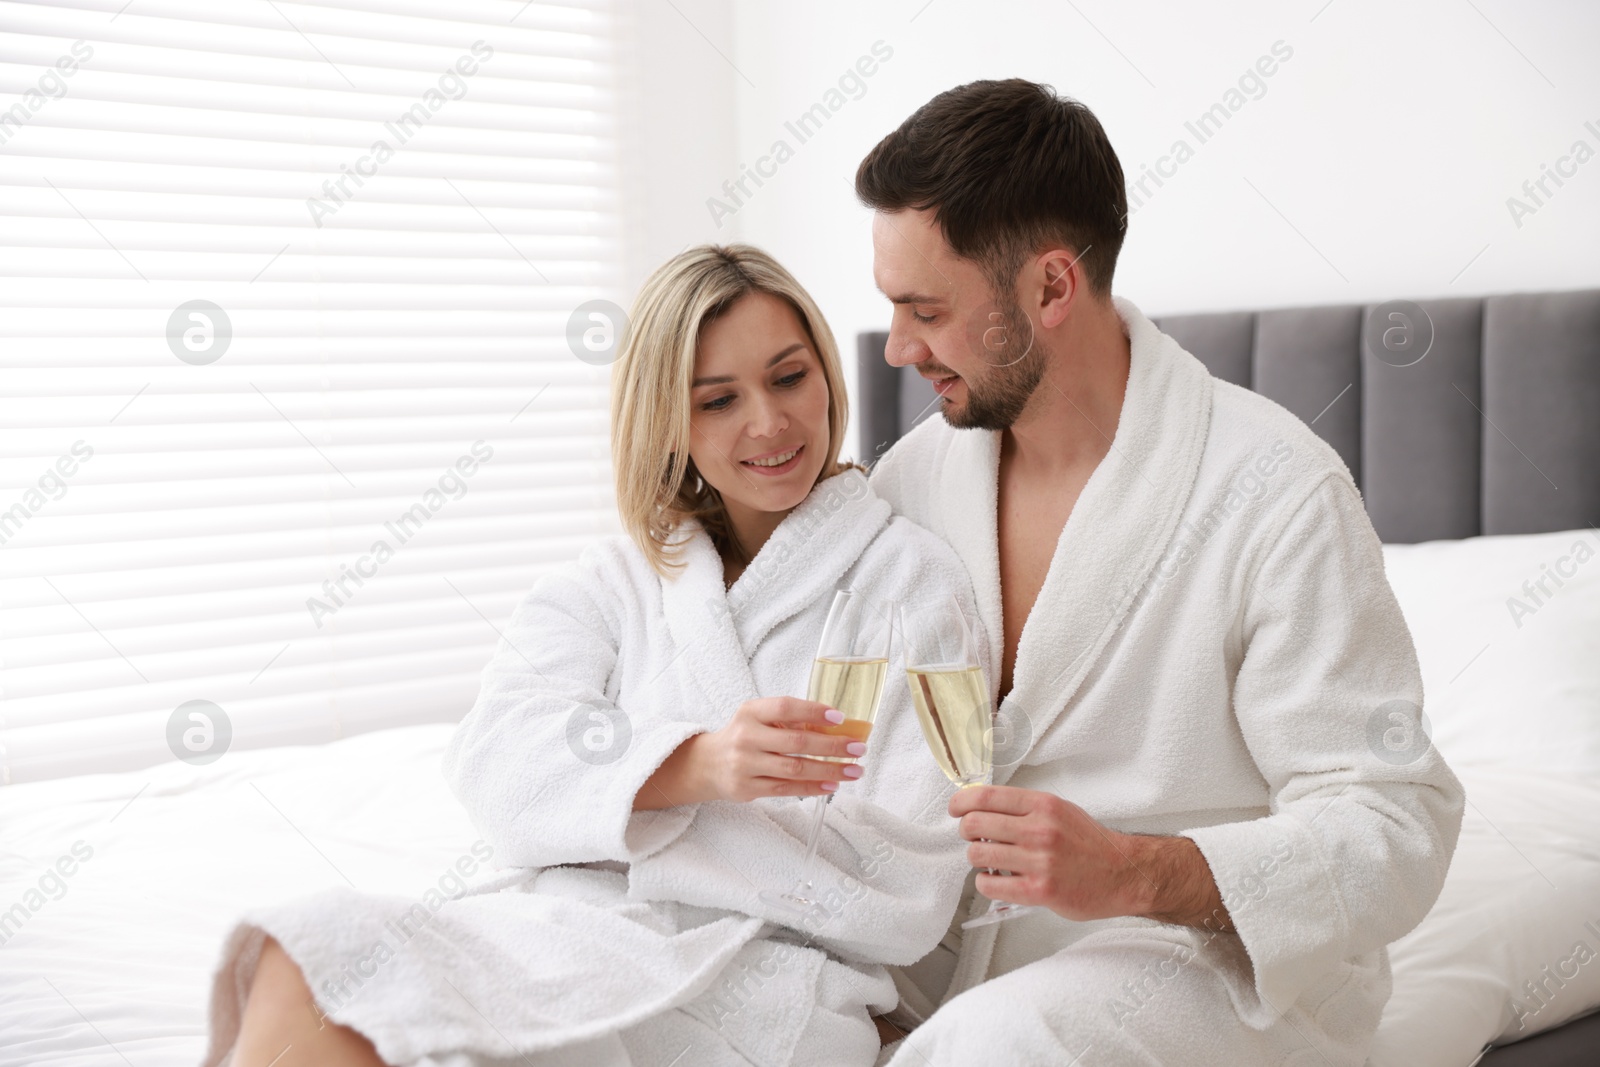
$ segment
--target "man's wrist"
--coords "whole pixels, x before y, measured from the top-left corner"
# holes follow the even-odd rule
[[[1154,913],[1162,904],[1158,867],[1162,861],[1157,855],[1157,843],[1163,839],[1147,835],[1133,834],[1116,834],[1116,845],[1128,860],[1123,883],[1123,892],[1127,902],[1127,914],[1136,917],[1154,918]]]
[[[1232,930],[1231,920],[1206,860],[1192,839],[1179,836],[1136,835],[1122,835],[1119,844],[1128,856],[1133,869],[1126,884],[1132,915],[1162,922],[1202,928],[1215,932]]]

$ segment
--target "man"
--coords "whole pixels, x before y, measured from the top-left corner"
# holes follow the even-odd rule
[[[870,152],[855,178],[858,195],[873,210],[874,280],[895,306],[885,358],[934,382],[942,412],[910,433],[876,464],[871,483],[900,512],[947,538],[968,565],[996,654],[988,675],[1012,746],[993,786],[961,791],[950,802],[974,866],[1010,872],[975,876],[984,897],[1044,907],[964,936],[950,989],[921,989],[931,1014],[891,1060],[895,1067],[929,1064],[1363,1064],[1391,984],[1384,946],[1414,928],[1437,897],[1459,831],[1463,790],[1418,728],[1422,690],[1414,652],[1356,488],[1338,456],[1292,415],[1261,396],[1219,381],[1110,287],[1127,219],[1122,166],[1090,111],[1035,83],[979,81],[936,96]]]

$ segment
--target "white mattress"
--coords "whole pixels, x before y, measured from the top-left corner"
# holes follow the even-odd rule
[[[199,768],[176,762],[143,771],[28,784],[0,790],[0,909],[10,909],[51,870],[66,888],[55,900],[53,880],[40,906],[0,949],[0,1065],[38,1067],[166,1067],[198,1064],[205,1047],[205,1013],[212,971],[223,936],[242,907],[348,883],[362,890],[420,896],[448,873],[479,836],[438,772],[440,756],[454,725],[432,724],[374,732],[327,745],[231,753],[212,765]],[[63,878],[54,865],[80,841],[93,854]],[[470,881],[479,882],[495,873],[480,869]]]

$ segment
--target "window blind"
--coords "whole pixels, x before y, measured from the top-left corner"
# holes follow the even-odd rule
[[[616,527],[606,435],[606,366],[575,356],[567,328],[586,301],[621,300],[617,13],[606,0],[523,3],[519,0],[68,0],[44,5],[0,1],[0,780],[13,782],[146,766],[175,757],[202,764],[244,747],[321,742],[380,727],[457,719],[469,709],[499,632],[537,575]]]

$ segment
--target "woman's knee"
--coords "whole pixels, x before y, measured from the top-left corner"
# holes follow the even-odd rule
[[[275,939],[268,936],[263,943],[249,996],[252,1003],[259,1001],[265,1006],[279,1007],[297,1005],[303,1010],[315,1007],[311,991],[299,967]]]
[[[278,1033],[303,1034],[308,1031],[324,1029],[326,1022],[299,967],[278,942],[269,937],[264,942],[243,1013],[242,1026],[245,1033]]]
[[[235,1062],[243,1067],[276,1063],[280,1067],[337,1064],[358,1067],[382,1067],[383,1062],[370,1042],[354,1030],[332,1023],[320,1012],[301,969],[274,939],[268,937],[263,943],[235,1049]]]

